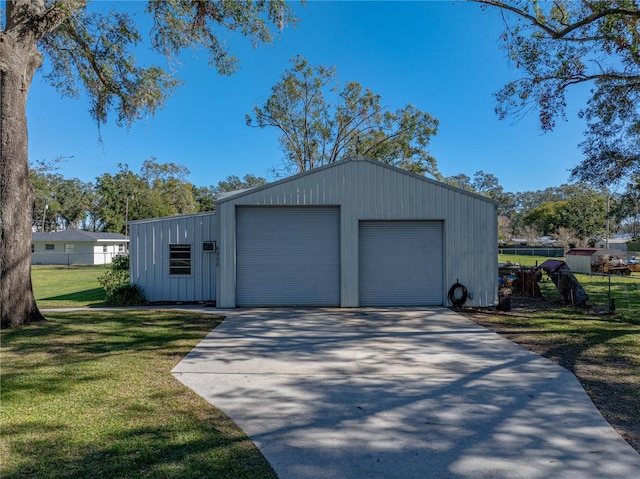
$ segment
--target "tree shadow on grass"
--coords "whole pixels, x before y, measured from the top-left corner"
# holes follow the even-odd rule
[[[108,361],[118,361],[117,357],[122,357],[124,362],[128,355],[139,355],[145,352],[161,357],[174,358],[176,363],[210,330],[219,324],[220,320],[205,314],[168,311],[84,311],[68,313],[53,313],[46,315],[49,322],[2,332],[2,347],[5,364],[2,376],[3,394],[5,398],[18,392],[27,390],[52,392],[67,389],[70,378],[76,381],[98,381],[105,378],[99,369],[92,368],[91,364]],[[85,363],[90,372],[84,371]],[[22,360],[12,361],[12,357]]]
[[[165,418],[162,424],[127,427],[84,440],[77,440],[74,428],[59,423],[54,425],[36,421],[29,421],[4,431],[5,437],[15,437],[10,441],[11,455],[20,460],[3,464],[2,479],[34,478],[48,479],[105,478],[110,477],[145,478],[156,477],[180,479],[203,478],[248,478],[276,478],[275,473],[247,437],[234,427],[230,420],[207,404],[202,404],[195,412],[178,407],[174,415]],[[179,401],[184,393],[174,393],[172,398],[164,398],[165,401]],[[130,413],[133,420],[139,412],[132,409]],[[34,430],[38,432],[37,438],[33,434]]]
[[[48,323],[3,332],[3,410],[3,436],[6,446],[1,474],[4,479],[30,478],[153,477],[188,478],[196,477],[239,478],[275,477],[273,471],[250,441],[229,419],[175,380],[168,372],[207,332],[221,321],[208,314],[162,311],[83,312],[51,314]]]
[[[105,292],[103,288],[99,287],[80,291],[75,291],[71,293],[41,298],[38,301],[39,305],[44,302],[66,302],[87,303],[99,303],[92,306],[102,305],[105,299]]]

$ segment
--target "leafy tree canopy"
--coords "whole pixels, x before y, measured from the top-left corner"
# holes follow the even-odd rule
[[[215,194],[217,194],[262,186],[268,183],[265,178],[256,176],[252,174],[246,174],[242,179],[235,175],[228,176],[225,180],[220,181],[213,190]]]
[[[261,186],[267,183],[266,179],[262,177],[258,177],[252,174],[246,174],[242,179],[235,175],[228,176],[225,180],[220,181],[216,186],[202,187],[194,187],[194,196],[198,205],[198,211],[211,211],[215,210],[215,203],[216,197],[221,193],[234,191]]]
[[[185,167],[171,163],[158,163],[152,158],[144,162],[140,174],[133,173],[126,164],[120,164],[118,173],[114,175],[106,173],[97,178],[96,190],[99,201],[98,213],[104,225],[103,229],[107,231],[125,233],[127,229],[125,224],[127,220],[134,220],[197,212],[197,204],[193,196],[193,186],[185,179],[189,172]]]
[[[498,105],[496,110],[500,118],[523,114],[531,110],[537,110],[542,130],[546,131],[554,129],[557,117],[564,118],[567,92],[575,85],[585,84],[591,88],[591,96],[580,114],[588,122],[584,140],[580,145],[584,155],[584,160],[571,171],[575,179],[603,185],[618,181],[625,182],[640,171],[640,3],[636,0],[563,0],[545,1],[515,0],[511,1],[489,0],[475,0],[487,6],[498,8],[502,11],[506,27],[502,38],[509,57],[523,75],[520,79],[508,83],[497,94]]]
[[[477,171],[472,178],[464,174],[460,174],[443,178],[443,182],[471,192],[477,193],[498,201],[499,205],[498,211],[501,216],[511,217],[515,212],[515,196],[513,193],[505,192],[498,179],[495,175],[481,171]]]
[[[0,13],[0,102],[2,113],[0,120],[0,305],[0,328],[13,327],[44,319],[35,302],[30,277],[30,241],[33,218],[33,192],[28,181],[28,157],[26,104],[32,79],[47,57],[45,77],[63,95],[78,96],[82,90],[89,99],[91,114],[99,126],[115,113],[117,124],[128,126],[134,121],[161,108],[167,97],[180,82],[171,67],[140,65],[135,55],[143,38],[127,8],[113,8],[108,14],[89,8],[87,0],[6,0]],[[229,0],[149,0],[145,8],[153,23],[150,39],[151,48],[171,59],[186,49],[203,49],[208,53],[210,62],[221,73],[233,73],[237,61],[229,52],[220,34],[232,30],[249,37],[254,44],[271,40],[276,31],[292,20],[290,7],[285,0],[253,1]]]
[[[543,235],[556,235],[561,234],[565,236],[568,230],[581,241],[602,234],[606,223],[606,198],[599,192],[584,185],[566,185],[564,190],[568,190],[568,194],[558,194],[555,199],[548,200],[528,210],[523,216],[522,220],[525,225],[534,227]]]
[[[42,0],[33,2],[8,2],[10,8],[24,10],[24,20],[33,19],[38,31],[39,45],[49,61],[45,77],[63,95],[77,97],[81,88],[87,93],[91,103],[91,114],[98,123],[105,123],[110,112],[115,111],[118,125],[127,125],[162,108],[166,99],[181,82],[173,69],[156,65],[140,66],[134,52],[144,39],[132,16],[124,10],[105,13],[87,8],[87,0]],[[217,1],[148,0],[145,10],[154,23],[149,38],[151,48],[171,60],[187,49],[204,49],[208,54],[209,62],[220,74],[232,74],[238,69],[238,59],[229,51],[228,46],[220,37],[224,30],[237,31],[250,38],[253,44],[272,41],[276,30],[294,21],[289,5],[282,0],[249,2],[231,0]],[[8,16],[7,29],[11,30],[13,16]]]
[[[428,152],[429,139],[437,133],[438,121],[429,114],[421,111],[411,104],[394,112],[388,111],[381,103],[381,96],[355,82],[348,82],[343,86],[337,80],[335,67],[313,66],[300,54],[292,60],[292,67],[286,71],[272,89],[271,95],[263,106],[255,106],[251,115],[246,115],[247,125],[258,127],[274,127],[280,131],[279,141],[284,155],[286,171],[301,172],[334,162],[351,155],[359,154],[421,174],[428,173],[439,177],[436,161]]]

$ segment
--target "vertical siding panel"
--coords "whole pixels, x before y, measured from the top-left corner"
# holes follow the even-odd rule
[[[413,188],[412,189],[412,197],[415,198],[415,204],[416,212],[415,210],[416,216],[415,214],[416,219],[422,218],[426,218],[424,201],[419,188],[418,181],[413,181],[412,184]]]
[[[363,210],[370,202],[366,197],[366,186],[368,182],[366,165],[360,162],[352,162],[345,171],[343,180],[347,186],[347,201],[343,201],[342,213],[345,218],[342,232],[346,237],[346,246],[345,257],[349,260],[345,262],[346,272],[342,275],[343,287],[347,292],[346,296],[342,298],[342,306],[359,306],[358,290],[358,250],[359,246],[358,231],[358,212]]]
[[[167,249],[167,245],[170,241],[167,225],[167,221],[161,221],[157,230],[156,255],[156,266],[157,272],[156,281],[156,285],[161,297],[166,297],[165,278],[166,280],[165,271],[166,266],[165,263],[165,258]]]
[[[201,241],[202,229],[195,226],[199,224],[199,218],[196,216],[188,216],[183,224],[185,229],[185,236],[187,240],[191,245],[192,261],[192,275],[188,278],[184,278],[185,289],[185,298],[188,298],[187,301],[195,301],[201,299],[202,277],[202,248]]]
[[[156,272],[154,275],[154,288],[159,292],[159,296],[163,298],[164,290],[163,292],[164,285],[163,283],[164,275],[165,247],[163,247],[165,241],[167,241],[164,229],[166,221],[161,221],[154,230],[155,237],[154,246],[154,269]]]
[[[153,270],[153,252],[155,247],[153,243],[154,237],[153,233],[156,223],[144,223],[139,225],[139,227],[142,231],[142,239],[141,246],[143,249],[142,251],[138,250],[137,254],[142,257],[140,280],[143,283],[142,286],[148,298],[155,293],[152,270]]]
[[[479,217],[478,201],[470,197],[466,197],[465,202],[466,218],[468,223],[471,227],[470,233],[465,235],[465,251],[463,256],[464,260],[463,267],[463,271],[466,282],[473,281],[474,273],[477,267],[479,252],[475,244],[482,248],[482,241],[481,232],[478,227]],[[475,287],[472,291],[475,299]]]
[[[393,198],[391,191],[390,185],[391,177],[391,170],[385,169],[382,170],[384,178],[384,189],[385,193],[384,198],[382,205],[384,216],[387,220],[392,218],[391,213],[391,206]]]
[[[151,245],[151,252],[148,253],[147,259],[147,263],[145,268],[146,272],[147,283],[151,289],[152,288],[155,293],[155,297],[157,297],[159,292],[158,289],[157,277],[158,275],[157,270],[158,256],[157,252],[160,239],[158,232],[160,226],[160,222],[153,222],[147,230],[148,239],[147,240]]]
[[[198,265],[198,275],[194,279],[195,283],[192,288],[194,292],[193,297],[193,301],[202,301],[204,298],[204,290],[206,289],[207,283],[205,279],[205,267],[204,263],[205,259],[202,246],[203,238],[206,232],[204,228],[204,223],[202,217],[195,216],[193,217],[194,247],[194,255],[197,259]]]
[[[382,206],[385,200],[384,195],[384,170],[378,170],[374,172],[377,179],[377,185],[376,200],[374,204],[375,209],[372,216],[378,219],[384,219],[383,210]]]
[[[400,211],[402,219],[411,219],[416,217],[415,212],[415,199],[413,202],[412,187],[413,185],[410,177],[403,175],[395,175],[394,183],[395,195],[395,203]]]
[[[151,271],[155,271],[155,230],[157,227],[157,222],[145,224],[145,238],[144,242],[146,250],[144,256],[144,266],[145,290],[147,294],[153,294],[156,292],[155,285],[155,272],[151,274]]]
[[[187,241],[191,244],[192,260],[192,274],[190,278],[185,278],[184,282],[186,290],[185,293],[185,298],[189,301],[194,301],[202,298],[197,296],[196,287],[201,287],[202,275],[202,253],[201,242],[197,240],[201,237],[202,232],[201,228],[196,228],[196,217],[187,217],[185,224],[185,236]]]
[[[357,283],[357,277],[354,273],[355,264],[354,257],[357,251],[357,246],[355,246],[354,229],[354,223],[356,219],[353,214],[354,211],[358,206],[357,200],[359,199],[358,193],[361,173],[356,163],[350,163],[345,166],[341,175],[335,177],[340,181],[343,186],[340,211],[340,256],[341,260],[340,281],[340,289],[341,293],[340,304],[344,307],[352,306],[356,304],[354,297],[354,278]]]
[[[194,239],[194,255],[197,260],[197,268],[198,274],[194,279],[195,283],[192,288],[194,292],[193,299],[195,301],[200,301],[204,300],[204,293],[208,285],[208,281],[205,276],[205,254],[202,247],[203,240],[206,233],[205,225],[202,217],[197,216],[193,217]]]
[[[399,186],[396,187],[398,204],[404,213],[403,216],[406,219],[413,219],[418,218],[416,213],[418,204],[414,193],[414,181],[411,177],[403,175],[397,175],[396,182]]]
[[[171,234],[171,226],[170,221],[163,221],[161,224],[161,234],[163,241],[157,246],[161,251],[160,253],[162,260],[159,279],[161,285],[160,289],[163,297],[169,297],[170,291],[168,284],[169,279],[168,274],[168,250],[167,245],[173,242],[174,240]]]

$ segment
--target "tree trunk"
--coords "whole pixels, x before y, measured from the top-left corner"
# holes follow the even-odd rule
[[[29,34],[17,38],[5,32],[0,32],[0,325],[3,329],[45,320],[36,305],[31,282],[31,253],[33,202],[33,192],[29,182],[28,167],[28,142],[26,108],[27,96],[33,75],[42,63],[42,55],[37,49],[36,38],[29,38]]]

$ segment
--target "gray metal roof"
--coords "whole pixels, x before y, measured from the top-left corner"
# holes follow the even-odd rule
[[[92,232],[77,230],[64,230],[66,231],[46,232],[32,232],[32,242],[58,241],[77,242],[129,242],[129,238],[122,234],[106,232]]]
[[[160,221],[172,221],[181,218],[189,218],[201,216],[215,216],[216,212],[214,211],[203,211],[205,212],[190,213],[175,215],[159,217],[147,218],[139,220],[132,220],[127,222],[128,225],[142,224],[147,223],[154,223]]]
[[[250,187],[252,188],[243,188],[232,191],[225,192],[219,193],[215,195],[215,201],[216,201],[243,193],[256,188],[254,187]]]
[[[491,203],[497,206],[499,202],[488,197],[453,186],[391,165],[360,155],[356,155],[335,162],[294,175],[272,183],[268,183],[262,186],[243,190],[238,190],[231,195],[217,198],[214,202],[216,205],[245,196],[250,194],[277,186],[281,184],[293,181],[305,176],[318,174],[320,172],[332,168],[338,168],[347,163],[355,161],[367,162],[382,168],[386,168],[399,174],[411,176],[432,184],[437,185],[443,188],[453,190],[465,195],[477,198],[477,199]]]

